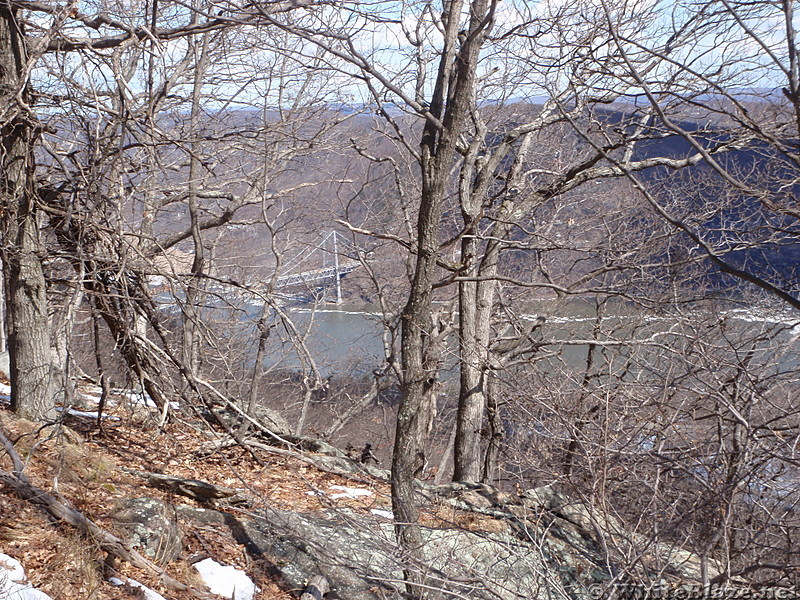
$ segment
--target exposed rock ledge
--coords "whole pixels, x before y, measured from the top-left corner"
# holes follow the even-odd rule
[[[546,487],[527,491],[513,503],[498,505],[497,492],[486,486],[463,484],[427,488],[425,496],[458,509],[484,515],[484,521],[472,529],[428,527],[424,529],[426,565],[412,565],[405,561],[394,541],[393,523],[384,518],[344,509],[332,509],[324,513],[307,514],[276,509],[229,512],[183,506],[177,508],[182,518],[226,525],[251,555],[268,558],[292,588],[301,589],[312,576],[323,575],[331,584],[330,599],[371,600],[401,597],[404,568],[418,568],[427,574],[426,584],[446,593],[442,596],[509,600],[567,598],[590,598],[590,586],[605,582],[618,574],[604,549],[603,535],[624,535],[618,524],[601,520],[584,505]],[[698,581],[700,564],[696,555],[659,544],[652,545],[647,557],[657,571],[674,582]],[[628,535],[628,544],[638,540]]]
[[[330,597],[355,600],[372,600],[399,596],[403,579],[403,560],[393,540],[393,524],[342,509],[327,515],[313,515],[271,510],[240,519],[214,510],[179,507],[182,518],[227,524],[240,543],[244,543],[250,553],[269,557],[292,587],[301,588],[310,577],[321,573],[331,584]],[[490,599],[524,599],[585,596],[587,587],[596,578],[602,578],[600,556],[586,543],[580,548],[581,561],[592,566],[578,578],[574,566],[575,558],[565,556],[562,542],[542,539],[524,542],[512,533],[484,533],[445,529],[425,529],[427,564],[419,567],[428,574],[427,584],[456,595]]]

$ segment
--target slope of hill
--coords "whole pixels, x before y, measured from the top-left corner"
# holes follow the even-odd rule
[[[513,599],[545,597],[588,598],[629,585],[636,574],[628,572],[624,583],[609,551],[611,541],[639,544],[642,585],[656,572],[660,585],[679,587],[700,580],[699,557],[680,549],[639,539],[614,519],[549,487],[504,494],[489,486],[456,483],[440,486],[419,482],[428,565],[405,564],[394,543],[387,471],[351,459],[328,444],[298,437],[288,446],[272,446],[257,437],[236,445],[188,411],[176,410],[170,423],[159,429],[157,412],[116,394],[101,427],[92,411],[68,411],[59,424],[40,427],[0,409],[0,430],[6,450],[0,458],[0,552],[23,564],[31,584],[54,600],[132,598],[143,597],[138,582],[153,590],[144,597],[182,599],[219,597],[222,575],[201,579],[196,566],[209,559],[247,574],[259,589],[255,593],[231,592],[237,600],[287,599],[298,596],[309,579],[322,575],[330,585],[329,597],[362,600],[402,596],[403,568],[423,568],[429,585],[448,596]],[[39,498],[55,498],[93,521],[101,531],[118,535],[150,561],[146,568],[118,558],[120,553],[104,544],[102,536],[88,537],[47,511],[36,498],[23,499],[14,490],[15,454],[24,460],[24,475],[39,491]],[[148,522],[125,511],[133,504],[163,507],[165,520]],[[81,388],[86,400],[98,390]],[[116,586],[108,581],[113,578],[128,585]]]

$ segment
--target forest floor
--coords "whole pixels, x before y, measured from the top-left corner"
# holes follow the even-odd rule
[[[199,420],[175,418],[159,429],[156,412],[119,403],[105,411],[119,420],[104,419],[101,431],[95,418],[68,414],[59,426],[42,427],[16,417],[0,402],[0,427],[26,463],[25,473],[33,484],[64,500],[108,531],[115,531],[110,514],[117,503],[126,498],[153,497],[175,504],[206,506],[149,486],[136,472],[148,472],[204,481],[240,490],[259,505],[304,512],[322,511],[334,504],[364,513],[390,511],[389,488],[385,482],[356,483],[319,470],[298,458],[260,453],[257,457],[236,445],[209,453],[208,446],[221,437]],[[0,484],[0,552],[20,561],[31,584],[55,600],[142,598],[141,591],[108,583],[109,575],[133,578],[170,599],[181,600],[195,596],[165,590],[153,575],[120,563],[116,565],[120,572],[109,573],[105,563],[106,553],[68,526],[51,522],[44,513]],[[166,565],[166,573],[180,581],[200,588],[204,586],[192,564],[204,556],[245,571],[260,589],[253,600],[271,599],[286,600],[298,597],[302,590],[288,589],[276,574],[268,558],[253,560],[224,527],[182,522],[184,549],[179,559]],[[0,468],[9,471],[12,466],[7,455],[0,456]],[[334,487],[367,489],[369,493],[351,494]],[[237,511],[229,506],[220,510]]]

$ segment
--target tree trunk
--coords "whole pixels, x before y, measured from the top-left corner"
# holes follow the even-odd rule
[[[482,483],[493,485],[498,478],[500,446],[504,436],[504,430],[496,393],[493,388],[497,386],[497,381],[492,374],[487,374],[484,384],[486,388],[488,440],[483,463]]]
[[[442,208],[459,136],[472,106],[478,55],[488,24],[489,1],[481,0],[471,3],[469,31],[462,41],[458,41],[463,2],[458,0],[446,3],[442,21],[446,25],[444,45],[429,111],[436,118],[442,117],[441,126],[427,119],[421,140],[421,164],[422,180],[421,199],[417,222],[416,264],[408,299],[402,315],[401,357],[402,361],[402,396],[398,414],[392,466],[392,498],[398,541],[402,549],[416,562],[424,559],[421,530],[417,524],[418,512],[414,495],[414,477],[424,464],[424,443],[433,412],[435,398],[432,392],[438,378],[438,356],[434,356],[436,341],[440,336],[433,321],[431,309],[439,248],[439,233]],[[422,597],[423,575],[407,567],[405,573],[410,597]]]
[[[439,228],[446,181],[455,146],[456,135],[449,131],[443,131],[427,120],[422,138],[422,181],[421,200],[417,221],[416,263],[408,300],[402,314],[401,347],[402,377],[402,395],[397,420],[392,465],[392,504],[396,522],[396,534],[400,548],[418,562],[424,561],[421,532],[417,522],[419,514],[414,493],[414,475],[424,462],[424,443],[421,424],[428,421],[426,401],[428,391],[438,374],[427,372],[425,362],[427,342],[432,331],[431,307],[439,244]],[[448,84],[452,70],[457,30],[451,26],[445,33],[445,50],[442,54],[436,87],[431,104],[431,113],[437,117],[442,114]],[[422,576],[408,568],[404,572],[411,598],[421,597],[420,588],[416,585],[422,582]],[[449,5],[450,12],[443,17],[444,22],[456,22],[463,2],[456,0]]]
[[[505,179],[506,190],[518,186],[532,138],[529,132],[521,137],[517,146],[507,140],[493,151],[492,157],[479,163],[474,153],[468,157],[460,181],[460,203],[465,232],[462,240],[460,261],[462,274],[459,284],[459,351],[460,383],[455,444],[453,481],[478,482],[481,478],[481,450],[486,410],[490,404],[496,407],[496,399],[491,397],[491,383],[490,362],[501,357],[493,356],[492,341],[492,317],[499,286],[497,279],[499,259],[516,214],[522,214],[513,194],[505,195],[494,222],[481,236],[481,225],[485,220],[485,212],[491,184],[495,181],[494,172],[513,150],[515,157]],[[500,436],[495,432],[500,425],[499,416],[495,410],[490,427],[493,431],[486,451],[492,455],[485,458],[483,479],[492,469],[485,465],[494,464],[499,450]]]
[[[5,272],[2,259],[0,256],[0,353],[7,352],[6,310],[5,291],[6,288],[5,283]]]
[[[459,404],[454,455],[454,481],[477,482],[481,480],[481,446],[483,425],[488,399],[489,389],[488,378],[492,311],[494,306],[498,283],[495,279],[500,250],[499,241],[506,232],[505,227],[497,227],[498,238],[489,243],[478,269],[476,263],[478,241],[472,236],[465,238],[462,248],[463,262],[468,263],[465,276],[475,279],[459,282],[459,303],[460,307],[459,326],[460,376]]]
[[[201,173],[199,154],[203,145],[194,138],[190,143],[191,152],[189,166],[189,193],[188,204],[194,253],[189,282],[186,289],[186,301],[183,308],[183,319],[182,360],[186,368],[194,375],[199,374],[200,358],[200,333],[198,325],[203,294],[201,289],[205,265],[205,250],[199,222],[198,192]],[[194,75],[190,119],[192,135],[197,135],[199,115],[201,109],[203,80],[208,62],[208,36],[204,34],[199,41],[193,37],[190,41],[190,51],[194,56]],[[192,22],[196,23],[198,17],[197,13],[193,13]],[[189,385],[186,381],[184,389]]]
[[[402,398],[398,413],[392,467],[392,500],[398,541],[402,549],[418,560],[422,560],[422,537],[417,523],[418,511],[414,494],[414,475],[424,464],[424,439],[430,411],[430,391],[436,381],[437,373],[429,371],[427,347],[433,330],[431,305],[439,240],[438,235],[444,189],[442,173],[446,174],[447,168],[438,161],[431,159],[432,164],[423,176],[423,194],[418,221],[417,262],[408,301],[402,315],[401,357],[403,369]],[[408,584],[419,583],[421,579],[417,573],[406,570]],[[409,593],[412,597],[419,597],[419,590],[410,584]]]
[[[51,354],[46,283],[42,266],[43,248],[41,243],[33,178],[34,162],[32,149],[33,141],[32,117],[25,111],[26,61],[25,41],[22,35],[22,25],[18,19],[18,10],[0,6],[0,152],[0,210],[2,214],[2,257],[4,268],[9,351],[10,357],[11,400],[12,408],[18,416],[36,421],[49,419],[54,413],[52,374],[53,365]]]
[[[454,451],[454,468],[453,481],[480,481],[481,433],[486,403],[485,374],[487,365],[489,322],[493,300],[485,298],[489,281],[466,280],[459,283],[459,317],[460,383],[455,446]],[[468,235],[462,242],[462,260],[465,264],[464,277],[477,278],[478,272],[476,261],[478,242],[474,235]]]

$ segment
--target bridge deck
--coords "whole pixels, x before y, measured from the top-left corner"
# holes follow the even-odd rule
[[[343,276],[351,272],[360,266],[360,262],[350,262],[341,264],[337,267],[333,266],[282,276],[277,279],[275,287],[277,289],[295,285],[306,284],[314,284],[325,280]]]

